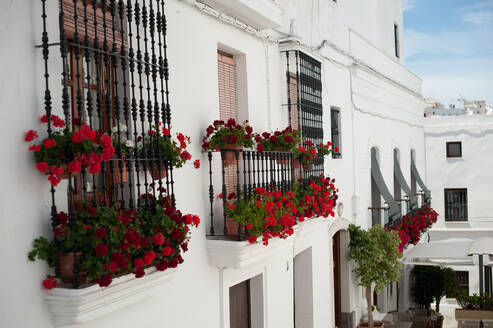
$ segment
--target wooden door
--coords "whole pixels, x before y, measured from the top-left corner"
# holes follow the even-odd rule
[[[336,327],[342,328],[341,296],[341,274],[340,241],[340,231],[334,235],[332,240],[333,256],[333,268],[334,290],[334,303],[335,323]]]
[[[229,291],[230,313],[230,328],[251,328],[250,286],[249,279],[234,286],[230,287]]]

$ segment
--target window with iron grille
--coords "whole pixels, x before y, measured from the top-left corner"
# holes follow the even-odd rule
[[[340,158],[342,157],[341,150],[341,142],[340,125],[341,127],[340,120],[340,109],[336,108],[331,108],[331,131],[332,153],[332,158]]]
[[[170,129],[171,113],[169,103],[169,79],[166,46],[166,23],[163,0],[59,0],[58,18],[48,17],[46,13],[46,0],[41,0],[43,25],[42,39],[45,85],[44,102],[48,123],[52,114],[62,116],[66,123],[65,130],[75,132],[85,123],[93,129],[112,136],[113,143],[135,145],[127,152],[117,145],[115,155],[107,162],[102,162],[100,172],[92,174],[87,168],[77,175],[69,173],[67,204],[62,204],[63,197],[55,196],[56,189],[52,187],[52,227],[57,224],[57,208],[68,208],[70,227],[75,229],[76,211],[91,206],[109,206],[118,201],[124,209],[150,206],[148,198],[139,196],[149,193],[156,197],[165,193],[175,202],[174,196],[173,165],[163,158],[157,145],[157,137],[150,130]],[[59,23],[59,35],[48,35],[47,22],[56,19]],[[50,83],[50,77],[61,71],[61,78],[56,84]],[[52,99],[52,89],[61,89],[61,99]],[[78,269],[74,269],[73,287],[79,287]],[[53,133],[52,127],[48,124],[48,136]],[[139,141],[148,138],[149,143],[142,142],[139,149]],[[61,55],[61,61],[53,58]],[[59,43],[49,42],[60,39]],[[74,244],[74,254],[78,251]],[[78,266],[74,260],[74,267]]]
[[[462,155],[461,142],[447,142],[446,145],[446,152],[447,158],[458,158],[462,157]]]
[[[467,189],[444,189],[445,199],[445,221],[468,221],[467,193]]]
[[[321,71],[321,63],[315,59],[300,51],[286,51],[287,73],[287,95],[290,126],[297,127],[295,123],[298,123],[305,146],[311,143],[317,146],[324,142],[323,125],[322,88]],[[313,168],[304,172],[304,176],[318,176],[324,173],[324,157],[317,157],[314,162]]]

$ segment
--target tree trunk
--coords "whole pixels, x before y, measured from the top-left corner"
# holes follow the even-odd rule
[[[439,313],[440,311],[440,299],[438,298],[436,298],[436,312]]]
[[[374,327],[373,316],[373,307],[372,302],[371,287],[366,287],[366,296],[368,308],[368,327]]]

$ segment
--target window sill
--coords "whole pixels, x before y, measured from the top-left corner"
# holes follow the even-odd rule
[[[248,241],[235,241],[216,238],[212,239],[207,239],[206,246],[211,264],[221,269],[230,267],[237,269],[259,262],[273,256],[278,252],[288,247],[295,247],[295,243],[300,245],[311,241],[311,232],[316,231],[319,223],[330,220],[323,218],[313,218],[297,224],[294,228],[294,234],[286,239],[274,238],[269,240],[268,246],[264,246],[261,241],[251,245]]]
[[[109,287],[103,288],[96,285],[81,289],[76,289],[56,288],[45,292],[44,297],[53,316],[56,327],[64,327],[84,323],[122,308],[139,301],[152,295],[157,289],[157,287],[171,280],[175,276],[176,269],[169,269],[163,272],[158,271],[153,267],[146,270],[146,274],[143,278],[136,279],[132,273],[115,279]]]

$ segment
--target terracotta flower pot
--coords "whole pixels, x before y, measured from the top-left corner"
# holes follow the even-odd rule
[[[236,156],[237,152],[237,151],[241,151],[243,148],[243,146],[235,145],[225,145],[227,146],[217,148],[217,150],[222,151],[224,151],[224,164],[227,166],[233,165],[237,165],[239,159],[240,161],[241,159],[242,153],[240,152],[238,153],[238,157]]]
[[[313,164],[311,163],[306,163],[308,164],[303,164],[303,168],[305,171],[312,170],[313,168]]]
[[[305,171],[314,169],[313,168],[313,163],[305,163],[307,164],[302,164],[303,168]],[[301,161],[297,159],[295,159],[294,164],[295,169],[299,169],[301,165]]]
[[[155,164],[151,166],[149,163],[147,168],[149,172],[150,172],[153,179],[153,180],[157,180],[166,178],[167,174],[167,171],[164,165],[162,163],[160,169],[158,164]]]
[[[74,282],[74,275],[73,271],[74,267],[74,252],[66,254],[60,254],[59,257],[60,273],[61,277],[60,277],[63,282],[70,283]],[[81,271],[80,264],[79,267],[79,274],[78,272],[79,283],[87,283],[88,281],[87,272]],[[77,252],[77,262],[80,263],[80,257],[82,254],[82,252]]]
[[[367,321],[363,321],[358,324],[357,328],[368,328],[369,326]],[[383,328],[384,328],[384,322],[378,321],[374,321],[374,327]]]

